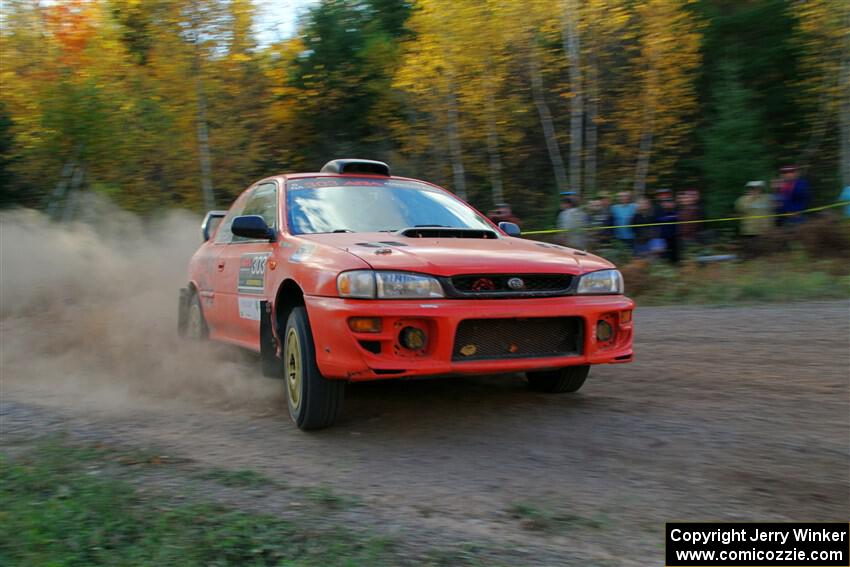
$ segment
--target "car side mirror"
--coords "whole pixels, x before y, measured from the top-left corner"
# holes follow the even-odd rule
[[[258,215],[244,215],[235,217],[231,226],[231,231],[234,235],[251,239],[274,240],[274,232],[268,226],[263,218]]]
[[[498,227],[509,236],[516,237],[520,236],[521,232],[520,227],[515,223],[503,221],[498,223]]]
[[[219,211],[208,211],[202,223],[201,228],[202,235],[204,242],[209,241],[216,230],[227,213],[227,211]]]

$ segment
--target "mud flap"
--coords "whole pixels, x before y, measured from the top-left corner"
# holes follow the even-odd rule
[[[260,352],[262,372],[266,376],[272,378],[282,378],[282,366],[277,354],[277,341],[274,334],[272,326],[272,312],[270,303],[267,301],[260,301]]]
[[[185,336],[186,332],[188,316],[189,302],[191,298],[191,294],[189,288],[181,288],[179,291],[178,314],[178,335],[182,337]]]

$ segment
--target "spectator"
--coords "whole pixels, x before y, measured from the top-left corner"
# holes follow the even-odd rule
[[[839,197],[839,202],[848,202],[848,204],[844,207],[845,217],[850,219],[850,184],[846,187],[845,187]]]
[[[699,192],[695,189],[688,189],[677,194],[678,208],[679,221],[696,221],[702,218],[701,212],[699,206]],[[690,224],[683,224],[679,226],[679,235],[683,243],[695,243],[700,226],[697,222],[690,222]]]
[[[784,166],[781,171],[782,175],[781,196],[782,197],[780,213],[797,213],[806,209],[809,205],[809,185],[807,180],[801,176],[797,167],[793,166]],[[802,215],[790,217],[786,222],[802,222]]]
[[[510,222],[520,226],[520,221],[512,212],[510,205],[504,203],[496,204],[496,208],[488,213],[487,216],[491,221],[497,224],[500,222]]]
[[[661,204],[663,200],[669,199],[673,199],[673,192],[669,189],[663,188],[655,191],[654,194],[654,201],[653,205],[655,217],[661,216],[664,212]]]
[[[664,240],[665,248],[664,255],[672,264],[679,264],[679,250],[678,225],[671,224],[659,227],[659,237]],[[670,223],[677,222],[678,218],[675,201],[672,199],[662,199],[659,204],[661,209],[661,214],[656,218],[656,222],[663,223]]]
[[[568,231],[560,234],[562,234],[561,240],[563,244],[569,247],[584,250],[587,248],[587,236],[586,229],[589,223],[589,220],[585,212],[578,206],[575,198],[570,196],[566,196],[562,198],[562,210],[558,218],[558,228]]]
[[[632,250],[635,236],[633,229],[622,226],[631,224],[637,208],[636,204],[632,202],[630,192],[623,191],[618,194],[618,203],[611,207],[611,215],[613,219],[613,224],[619,228],[614,228],[614,236],[621,242],[628,246]]]
[[[611,236],[611,229],[604,229],[600,230],[599,227],[612,226],[614,223],[610,213],[611,201],[610,196],[605,193],[601,193],[597,199],[593,199],[588,205],[588,214],[590,227],[597,229],[592,231],[591,235],[593,239],[595,247],[602,247],[609,243]]]
[[[650,253],[650,243],[656,235],[655,227],[648,226],[633,228],[635,236],[634,245],[634,251],[637,256],[644,256]],[[653,223],[654,219],[653,205],[649,199],[645,197],[638,198],[636,212],[631,223],[636,225]]]
[[[746,193],[737,199],[735,206],[736,210],[741,216],[752,217],[770,215],[773,207],[771,196],[765,193],[765,183],[761,181],[751,181],[746,184]],[[750,238],[763,235],[770,230],[773,223],[771,218],[753,218],[741,220],[740,235]]]
[[[557,226],[561,211],[562,213],[565,209],[565,198],[572,197],[577,207],[580,203],[575,191],[564,191],[559,193],[561,200],[560,205],[560,209],[556,217],[555,221]]]

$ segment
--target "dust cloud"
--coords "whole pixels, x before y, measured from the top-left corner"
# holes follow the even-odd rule
[[[279,382],[261,377],[256,359],[233,348],[189,342],[176,337],[178,289],[185,285],[188,260],[201,241],[198,216],[182,211],[163,212],[159,217],[145,220],[98,199],[90,199],[85,208],[89,220],[68,224],[56,223],[32,209],[0,212],[0,383],[5,394],[19,393],[37,401],[76,404],[105,409],[149,403],[200,403],[228,407],[247,405],[266,412],[279,409],[282,389]]]

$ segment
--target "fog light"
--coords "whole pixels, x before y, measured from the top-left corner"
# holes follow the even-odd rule
[[[415,327],[407,326],[402,329],[399,335],[399,341],[402,346],[410,350],[420,350],[424,349],[427,343],[426,333],[421,329]]]
[[[381,318],[359,317],[351,317],[348,322],[350,329],[355,332],[370,333],[377,333],[381,331]]]
[[[613,329],[611,325],[606,321],[601,320],[597,323],[596,332],[597,340],[600,342],[608,342],[613,336]]]

